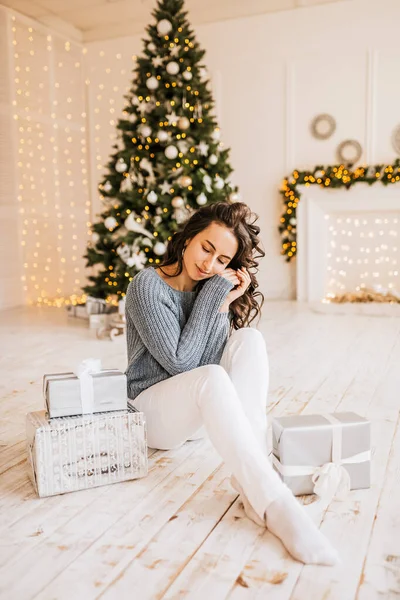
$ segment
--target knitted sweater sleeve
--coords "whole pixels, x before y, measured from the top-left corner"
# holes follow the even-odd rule
[[[178,318],[178,311],[173,300],[164,287],[165,283],[143,272],[134,277],[129,287],[126,299],[126,308],[127,318],[131,319],[141,338],[150,353],[165,370],[172,376],[198,367],[213,328],[215,324],[215,318],[229,291],[234,287],[232,283],[219,275],[215,275],[205,282],[197,296],[187,322],[182,330]]]
[[[213,327],[200,362],[198,366],[201,366],[209,364],[219,364],[227,341],[229,337],[230,323],[229,313],[226,312],[222,313],[219,312],[215,317]]]

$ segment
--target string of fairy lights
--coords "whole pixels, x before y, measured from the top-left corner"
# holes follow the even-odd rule
[[[328,235],[327,270],[328,274],[326,294],[328,298],[334,297],[346,290],[359,290],[365,287],[374,286],[377,291],[395,291],[399,276],[400,248],[398,244],[400,216],[400,208],[398,213],[390,213],[386,216],[370,211],[362,216],[358,214],[346,215],[325,215],[325,219],[329,222],[327,230]]]
[[[90,213],[89,182],[87,162],[86,121],[85,103],[82,79],[83,69],[81,46],[57,35],[50,34],[43,27],[28,24],[27,20],[11,14],[13,81],[13,94],[12,103],[16,134],[18,206],[21,224],[20,233],[23,261],[22,283],[27,303],[58,306],[82,301],[81,287],[84,281],[84,262],[82,258],[90,225]],[[86,222],[81,218],[86,215]]]
[[[329,189],[345,188],[349,189],[358,182],[365,182],[371,185],[379,181],[384,185],[394,184],[400,181],[400,158],[397,158],[392,165],[360,166],[352,170],[344,164],[326,167],[316,166],[313,171],[306,171],[294,170],[291,175],[283,180],[280,191],[284,204],[284,211],[280,217],[279,228],[282,244],[281,254],[285,256],[288,263],[297,254],[297,221],[296,210],[301,198],[300,185],[307,187],[314,185]]]
[[[371,211],[361,216],[357,214],[326,214],[325,219],[329,221],[327,231],[328,238],[326,296],[327,301],[349,290],[359,291],[370,288],[381,294],[399,293],[399,276],[400,248],[398,242],[400,235],[400,204],[399,211],[384,215]],[[313,171],[293,171],[292,175],[284,180],[280,191],[284,199],[285,210],[280,219],[279,229],[282,239],[282,253],[289,262],[297,253],[297,221],[296,210],[301,199],[300,184],[306,187],[317,185],[323,188],[350,188],[358,182],[365,182],[372,185],[379,181],[385,186],[400,182],[400,157],[392,165],[361,166],[352,170],[344,165],[324,167],[317,166]]]

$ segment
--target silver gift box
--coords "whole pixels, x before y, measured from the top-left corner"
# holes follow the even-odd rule
[[[43,380],[43,393],[47,410],[51,418],[55,417],[72,416],[81,414],[85,412],[82,405],[81,390],[79,378],[72,372],[70,373],[61,373],[44,375]],[[126,375],[117,369],[113,369],[107,370],[105,369],[91,375],[93,383],[93,408],[90,412],[96,413],[127,409],[127,390]]]
[[[292,471],[291,467],[320,467],[332,461],[333,426],[324,415],[294,415],[272,419],[272,461],[275,469],[295,495],[312,494],[314,486],[311,475],[286,475],[280,471]],[[360,489],[370,487],[370,453],[371,445],[370,422],[364,418],[352,412],[331,413],[341,424],[341,453],[342,465],[350,475],[350,489]],[[361,460],[356,459],[359,454]]]
[[[143,413],[132,409],[108,413],[49,419],[44,411],[28,413],[26,419],[27,449],[31,478],[39,496],[43,497],[75,491],[143,477],[148,474],[146,424]]]

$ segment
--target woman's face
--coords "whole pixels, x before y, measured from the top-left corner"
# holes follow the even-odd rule
[[[192,238],[187,245],[183,257],[183,262],[190,278],[194,280],[200,280],[209,278],[224,271],[234,257],[238,249],[238,243],[236,238],[232,232],[224,226],[216,223],[211,223],[208,227]]]

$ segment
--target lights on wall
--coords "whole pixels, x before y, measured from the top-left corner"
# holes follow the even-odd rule
[[[83,84],[83,69],[80,45],[44,31],[43,27],[28,26],[25,20],[12,16],[12,32],[14,78],[13,117],[16,122],[17,184],[23,266],[22,281],[27,303],[60,306],[64,304],[75,303],[82,298],[84,261],[82,257],[85,251],[87,239],[87,222],[91,213],[90,206],[86,149],[86,117]]]
[[[328,235],[327,270],[328,274],[326,286],[326,298],[332,298],[341,293],[377,286],[390,291],[399,291],[400,239],[399,225],[400,221],[400,214],[395,213],[384,217],[372,212],[365,216],[355,215],[325,215],[325,219],[330,220],[327,227]]]

